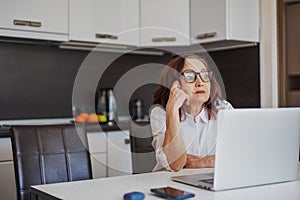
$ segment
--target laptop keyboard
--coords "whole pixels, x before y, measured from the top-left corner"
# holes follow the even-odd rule
[[[214,179],[206,179],[204,180],[199,180],[199,182],[204,182],[205,183],[212,184],[213,186],[214,182]]]

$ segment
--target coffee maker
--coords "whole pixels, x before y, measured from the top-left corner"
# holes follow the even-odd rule
[[[96,114],[101,115],[105,115],[107,119],[107,123],[110,125],[114,124],[115,123],[117,118],[116,114],[117,110],[116,100],[114,96],[112,88],[102,88],[97,91],[96,106]]]

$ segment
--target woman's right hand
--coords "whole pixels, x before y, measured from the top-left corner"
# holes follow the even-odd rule
[[[177,171],[183,168],[186,162],[186,151],[184,143],[182,137],[180,133],[180,126],[179,109],[184,103],[188,104],[189,100],[188,96],[184,91],[180,89],[180,83],[176,80],[172,85],[170,91],[169,98],[166,107],[166,129],[164,141],[163,146],[163,150],[167,158],[169,165],[172,170]]]
[[[179,81],[175,80],[171,87],[168,101],[167,106],[176,109],[178,109],[183,106],[184,102],[187,105],[189,105],[189,97],[181,88],[180,90],[180,85]]]

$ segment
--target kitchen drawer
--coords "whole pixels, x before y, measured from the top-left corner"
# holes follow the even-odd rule
[[[11,161],[13,160],[12,151],[11,140],[8,136],[7,138],[0,138],[0,162],[3,161]]]
[[[105,152],[107,151],[106,138],[106,133],[104,132],[89,132],[87,133],[88,143],[90,153],[98,153]]]

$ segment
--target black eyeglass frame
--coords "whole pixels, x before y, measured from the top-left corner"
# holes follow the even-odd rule
[[[197,79],[197,75],[199,76],[202,81],[206,83],[211,81],[212,75],[213,75],[213,71],[204,71],[196,72],[193,70],[189,69],[184,71],[180,74],[183,76],[186,83],[195,83]],[[187,81],[184,74],[188,72],[191,72],[195,74],[196,74],[196,75],[193,81],[191,82]],[[210,80],[206,81],[203,77],[203,73],[208,73],[208,79]]]

